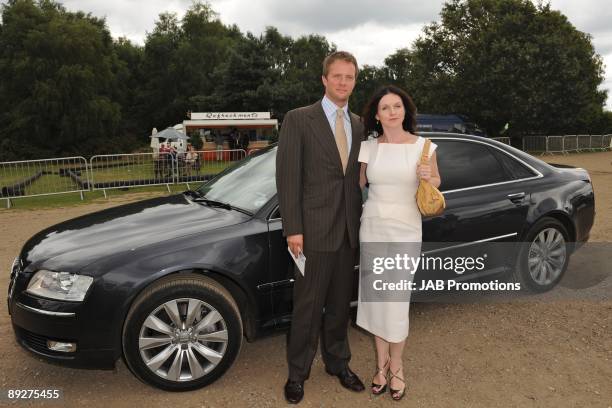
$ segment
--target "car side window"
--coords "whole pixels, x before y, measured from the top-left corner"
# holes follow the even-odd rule
[[[447,191],[513,180],[506,172],[498,160],[485,145],[468,141],[454,140],[433,140],[438,145],[437,152],[437,162],[442,182],[440,188],[441,191]]]
[[[515,159],[504,153],[494,148],[490,148],[490,149],[494,155],[499,161],[505,171],[515,179],[529,178],[537,175],[534,172],[521,163]]]
[[[272,212],[268,218],[270,220],[276,219],[280,219],[281,217],[280,212],[280,208],[277,206]]]

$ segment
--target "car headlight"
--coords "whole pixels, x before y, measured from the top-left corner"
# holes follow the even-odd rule
[[[93,281],[92,277],[68,273],[69,272],[56,272],[45,270],[39,270],[32,278],[27,288],[26,292],[43,297],[67,301],[83,301],[86,293]]]

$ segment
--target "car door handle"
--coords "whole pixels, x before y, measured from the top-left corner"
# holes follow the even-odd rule
[[[519,192],[521,193],[508,194],[507,197],[510,201],[517,203],[522,201],[525,197],[525,193],[523,192]]]

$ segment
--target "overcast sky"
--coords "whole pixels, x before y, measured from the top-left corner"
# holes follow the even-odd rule
[[[424,24],[437,20],[444,1],[436,0],[341,0],[211,0],[212,8],[218,12],[222,21],[227,24],[235,24],[244,32],[260,33],[268,26],[276,26],[282,34],[294,36],[314,33],[323,35],[341,49],[353,52],[360,64],[381,65],[385,57],[399,48],[408,47],[420,33]],[[150,0],[146,1],[126,0],[58,0],[70,10],[81,10],[99,17],[105,17],[113,36],[125,36],[137,43],[143,44],[146,33],[151,31],[159,13],[166,11],[176,12],[180,18],[191,4],[191,0]],[[607,108],[612,110],[612,19],[612,9],[609,5],[610,0],[551,0],[552,8],[559,10],[580,30],[591,34],[596,50],[603,58],[606,68],[604,87],[609,93]]]

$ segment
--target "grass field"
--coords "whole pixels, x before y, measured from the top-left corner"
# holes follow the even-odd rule
[[[65,161],[66,162],[54,161],[38,161],[15,163],[6,163],[0,166],[0,187],[11,186],[24,180],[42,171],[49,176],[53,175],[58,176],[61,168],[72,168],[84,166],[86,163],[83,161],[75,160]],[[51,179],[46,180],[47,185],[52,184]],[[43,188],[39,186],[39,191]],[[58,191],[57,189],[52,191]]]
[[[11,199],[11,207],[17,209],[36,209],[47,208],[68,207],[78,205],[89,204],[97,200],[105,200],[104,191],[100,190],[83,192],[83,196],[84,200],[82,200],[79,192],[63,194],[56,194],[40,196]],[[107,198],[133,194],[141,194],[152,197],[178,193],[187,190],[187,184],[183,184],[169,185],[171,193],[169,193],[166,185],[153,186],[116,189],[106,189]],[[0,211],[7,209],[7,199],[0,199]],[[197,188],[203,183],[190,183],[189,186],[192,190]]]
[[[18,169],[12,169],[4,168],[0,170],[0,187],[11,186],[19,182],[36,174],[37,172],[36,170]]]
[[[30,195],[45,194],[51,192],[67,192],[80,190],[80,187],[69,177],[61,177],[55,174],[44,174],[33,183],[26,187],[25,191],[25,195]]]
[[[61,168],[74,167],[79,167],[81,163],[65,163],[36,162],[26,165],[7,166],[0,169],[0,187],[9,187],[34,175],[40,170],[46,173],[25,188],[24,195],[41,195],[37,197],[11,197],[11,207],[23,208],[56,207],[81,203],[80,186],[69,177],[59,175]],[[149,180],[157,178],[163,183],[163,172],[158,171],[156,175],[154,160],[147,158],[139,163],[132,163],[128,166],[121,166],[93,169],[93,179],[94,183],[118,181]],[[234,163],[227,161],[205,161],[198,170],[194,169],[190,170],[180,166],[178,176],[201,175],[217,174]],[[167,188],[164,184],[158,186],[111,189],[107,189],[107,195],[124,194],[128,192],[167,192]],[[105,196],[104,191],[84,191],[85,202]],[[185,183],[170,187],[172,191],[182,191],[186,189]],[[86,172],[82,171],[80,176],[85,182],[87,179]],[[173,173],[170,168],[164,173],[169,176]],[[198,185],[202,183],[191,183],[190,187]],[[4,208],[8,207],[6,198]],[[109,162],[109,166],[118,162]]]
[[[166,169],[160,168],[160,171],[156,173],[155,169],[155,165],[153,161],[149,161],[132,165],[128,167],[110,167],[105,169],[93,168],[93,183],[106,182],[120,180],[134,180],[151,179],[163,177],[164,174],[171,175],[171,169]],[[179,167],[179,176],[190,175],[198,175],[217,174],[233,163],[231,162],[204,162],[199,170],[193,169],[189,171],[185,168]]]

